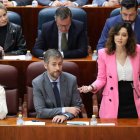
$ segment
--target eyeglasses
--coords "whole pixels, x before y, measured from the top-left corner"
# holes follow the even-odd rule
[[[57,24],[57,26],[59,29],[63,29],[64,28],[68,30],[69,29],[71,24],[67,25],[63,25]]]

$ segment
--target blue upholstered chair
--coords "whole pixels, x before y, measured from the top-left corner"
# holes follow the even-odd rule
[[[7,14],[10,22],[20,25],[21,25],[21,18],[19,14],[15,12],[11,11],[7,11]]]
[[[121,8],[117,8],[113,10],[112,10],[110,14],[110,17],[113,17],[119,15],[120,13]]]
[[[46,9],[42,9],[39,13],[38,18],[38,36],[41,32],[42,26],[43,23],[48,22],[52,20],[54,20],[54,18],[55,12],[57,8],[44,8]],[[87,16],[86,12],[82,9],[78,8],[70,8],[70,9],[72,13],[72,18],[80,21],[84,22],[85,26],[86,29],[87,27]]]

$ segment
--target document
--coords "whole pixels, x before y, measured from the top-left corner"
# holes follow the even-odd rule
[[[89,122],[87,121],[67,121],[67,125],[89,125]]]
[[[25,60],[25,55],[17,55],[11,56],[13,55],[9,56],[4,56],[3,60],[4,59],[5,60]]]
[[[24,124],[22,125],[45,125],[45,122],[35,121],[24,121]]]
[[[97,123],[97,126],[115,126],[115,123]]]

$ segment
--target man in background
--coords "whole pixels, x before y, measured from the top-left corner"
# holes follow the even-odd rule
[[[137,43],[140,44],[140,27],[139,29],[140,21],[140,15],[138,15],[138,4],[137,0],[123,0],[121,3],[121,10],[119,15],[109,18],[107,20],[104,27],[97,45],[97,50],[98,50],[102,48],[104,48],[108,35],[108,33],[111,27],[117,24],[117,23],[124,22],[130,22],[135,33]]]
[[[33,49],[33,55],[36,57],[43,57],[43,53],[50,48],[57,49],[61,52],[65,59],[66,58],[79,58],[86,57],[88,54],[88,47],[87,34],[86,29],[83,22],[76,20],[72,19],[72,15],[71,10],[67,7],[59,7],[56,11],[55,16],[55,20],[48,22],[43,24],[41,33],[37,39]]]

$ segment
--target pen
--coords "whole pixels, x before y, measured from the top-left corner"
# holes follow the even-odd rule
[[[32,122],[41,122],[37,120],[36,120],[32,120]]]

